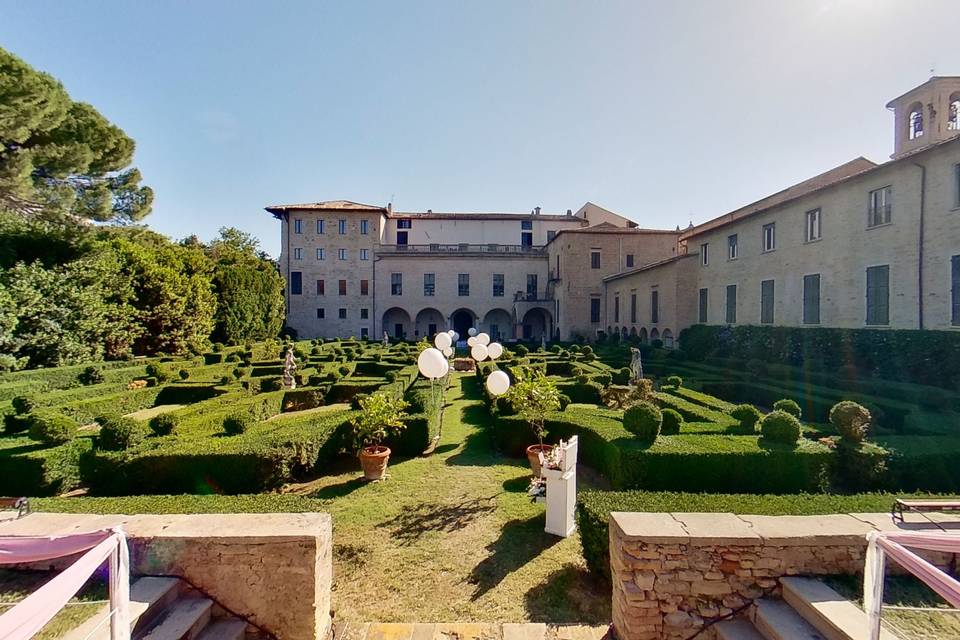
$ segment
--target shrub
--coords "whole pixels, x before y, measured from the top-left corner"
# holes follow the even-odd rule
[[[223,385],[228,385],[231,381],[229,377],[227,376],[222,376],[220,380],[220,384]],[[152,385],[147,385],[150,386]]]
[[[733,430],[738,433],[748,435],[753,435],[756,431],[756,426],[763,416],[761,412],[754,406],[750,404],[743,404],[735,406],[731,411],[729,415],[740,423]]]
[[[661,433],[665,435],[674,435],[679,434],[684,421],[683,416],[678,412],[672,409],[667,408],[661,410],[662,416]]]
[[[223,351],[224,347],[223,343],[217,342],[212,345],[212,351],[215,353],[219,353]]]
[[[764,416],[761,422],[760,428],[763,439],[773,442],[788,444],[796,444],[800,438],[801,432],[801,425],[798,419],[789,413],[781,410],[776,410]]]
[[[389,384],[396,381],[399,375],[396,370],[389,370],[384,373],[384,377]]]
[[[613,383],[619,385],[625,385],[629,383],[632,373],[629,367],[622,367],[613,374],[612,379]]]
[[[36,407],[36,400],[31,396],[21,395],[13,398],[11,403],[17,415],[24,415],[33,411]]]
[[[594,376],[595,381],[603,386],[609,386],[612,382],[612,375],[609,373],[601,373]]]
[[[791,399],[782,399],[775,402],[773,405],[774,410],[783,411],[799,419],[801,416],[801,409],[798,403]]]
[[[52,411],[48,412],[35,411],[29,415],[29,438],[50,445],[59,445],[70,441],[75,437],[78,426],[71,418],[61,413]]]
[[[146,366],[146,373],[148,377],[154,378],[160,383],[166,382],[169,378],[169,376],[166,370],[155,363],[151,363]]]
[[[745,366],[747,372],[754,376],[767,376],[767,367],[765,362],[756,358],[749,359]]]
[[[226,358],[226,362],[239,362],[241,358],[238,352],[233,352],[229,354],[228,354]]]
[[[663,347],[663,341],[660,339],[653,339],[650,344],[653,349],[662,349]]]
[[[358,393],[351,399],[350,404],[351,408],[355,410],[360,410],[362,407],[362,402],[370,395],[366,393]],[[422,407],[420,407],[420,411],[418,413],[423,411]]]
[[[104,382],[104,375],[101,369],[95,366],[87,366],[84,370],[78,377],[79,382],[84,385],[92,385]]]
[[[659,434],[663,417],[659,408],[648,402],[640,402],[625,410],[623,417],[623,427],[634,434],[642,441],[654,441]]]
[[[515,349],[517,354],[522,357],[529,355],[529,350],[526,346],[522,344],[518,344]]]
[[[139,444],[147,435],[145,427],[134,419],[117,415],[103,415],[96,418],[97,422],[101,427],[97,442],[97,447],[102,450],[117,451],[124,450]]]
[[[244,376],[244,371],[241,367],[237,367],[233,369],[232,374],[234,378],[239,380],[240,379]]]
[[[238,435],[247,431],[254,422],[253,418],[248,413],[240,412],[236,412],[225,417],[222,424],[224,432],[230,435]]]
[[[682,386],[684,380],[679,376],[675,375],[671,375],[666,378],[666,384],[674,388],[678,388]]]
[[[190,377],[190,372],[186,369],[185,368],[181,368],[178,373],[179,378],[182,380],[186,380]]]
[[[345,365],[341,365],[337,370],[340,375],[340,376],[344,377],[348,376],[351,372],[351,370],[349,366]]]
[[[560,405],[560,411],[564,411],[571,402],[571,400],[569,396],[565,394],[561,393],[558,398]]]
[[[587,353],[583,353],[581,357],[584,362],[592,362],[596,360],[596,356],[593,352],[589,352]]]
[[[174,413],[165,413],[155,416],[149,420],[149,428],[158,436],[164,436],[172,434],[176,429],[180,421]]]
[[[560,345],[559,344],[555,344],[550,347],[549,351],[555,354],[560,354],[560,353],[562,349]]]
[[[351,424],[353,432],[354,450],[358,453],[366,447],[379,447],[384,439],[389,435],[400,433],[406,426],[405,419],[409,416],[405,411],[409,405],[405,400],[393,398],[390,394],[380,391],[368,396],[359,401],[360,413]]]
[[[589,345],[584,345],[581,349],[581,353],[586,355],[589,354],[593,354],[594,352],[593,348]]]
[[[829,421],[837,430],[843,439],[850,442],[861,442],[865,437],[872,419],[871,412],[861,405],[851,401],[840,401],[832,407],[829,414]]]
[[[572,344],[569,348],[570,353],[580,353],[581,351],[581,346],[578,344]]]

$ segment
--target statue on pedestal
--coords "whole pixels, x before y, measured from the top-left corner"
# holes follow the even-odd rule
[[[297,368],[296,361],[293,353],[293,349],[289,348],[286,353],[284,365],[283,378],[283,384],[286,389],[296,389],[296,381],[294,374]]]
[[[631,383],[634,384],[643,378],[643,371],[642,367],[641,354],[639,349],[635,347],[631,347],[631,361],[630,365],[631,375]]]
[[[389,345],[389,337],[388,333],[384,330],[383,336],[382,343],[384,347],[390,346]]]

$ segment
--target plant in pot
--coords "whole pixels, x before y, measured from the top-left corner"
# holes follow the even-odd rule
[[[538,444],[527,447],[526,452],[534,477],[539,478],[542,474],[540,459],[541,452],[545,457],[553,448],[542,441],[546,435],[545,424],[547,413],[560,409],[560,394],[556,385],[539,370],[533,370],[514,382],[507,394],[507,398],[517,414],[528,423],[538,440]]]
[[[405,410],[408,406],[408,402],[381,391],[362,398],[359,402],[361,412],[352,423],[354,446],[360,460],[365,480],[380,480],[384,478],[391,450],[381,443],[390,433],[397,433],[405,427],[404,420],[407,416]]]

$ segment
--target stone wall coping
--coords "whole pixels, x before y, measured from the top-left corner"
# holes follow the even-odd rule
[[[655,544],[689,544],[693,546],[734,545],[808,546],[865,544],[866,534],[871,531],[916,530],[939,530],[937,524],[946,528],[960,530],[960,516],[944,514],[905,514],[905,523],[894,523],[889,513],[871,513],[792,516],[739,515],[731,513],[648,513],[614,512],[610,516],[610,524],[616,526],[625,540],[635,540]]]

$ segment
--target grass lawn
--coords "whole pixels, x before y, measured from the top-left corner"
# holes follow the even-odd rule
[[[60,637],[96,613],[108,596],[106,581],[98,576],[89,581],[71,601],[69,605],[61,609],[57,615],[35,636],[35,640],[52,640]],[[54,577],[55,572],[39,571],[16,571],[0,568],[0,603],[11,603],[20,601]],[[8,610],[12,605],[0,604],[0,615]]]

